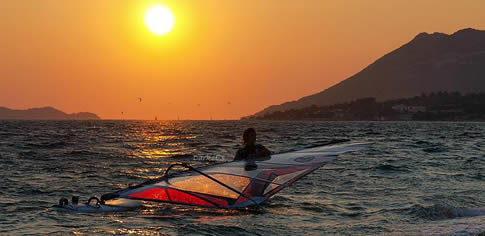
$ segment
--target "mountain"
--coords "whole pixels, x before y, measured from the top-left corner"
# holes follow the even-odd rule
[[[409,97],[426,93],[442,91],[468,93],[485,91],[485,31],[467,28],[450,35],[439,33],[421,33],[408,43],[382,57],[361,71],[347,79],[319,93],[304,97],[298,100],[271,106],[253,115],[258,116],[284,110],[297,109],[313,105],[322,106],[345,102],[367,97],[374,97],[379,101]]]
[[[0,107],[0,120],[99,120],[100,117],[93,113],[83,112],[79,113],[67,114],[61,111],[51,107],[35,108],[28,109],[24,110],[17,110],[11,109],[4,107]]]

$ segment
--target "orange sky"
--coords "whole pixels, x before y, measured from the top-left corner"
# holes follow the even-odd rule
[[[485,5],[483,0],[338,0],[307,0],[303,1],[287,0],[168,0],[164,1],[142,0],[0,0],[0,106],[20,109],[32,107],[53,106],[67,112],[91,111],[106,119],[171,119],[235,119],[258,111],[270,105],[296,99],[322,90],[354,74],[383,55],[409,41],[420,32],[439,32],[452,33],[462,28],[485,29]],[[148,31],[143,22],[146,9],[155,3],[161,3],[171,8],[177,19],[173,31],[164,36],[157,36]],[[138,102],[137,97],[143,97],[143,102]]]

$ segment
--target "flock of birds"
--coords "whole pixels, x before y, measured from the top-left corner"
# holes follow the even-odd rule
[[[135,99],[137,99],[139,103],[142,103],[143,102],[143,98],[142,97],[138,97]],[[233,104],[229,101],[225,104],[230,105],[231,105]],[[200,107],[202,105],[199,103],[195,105],[198,106],[196,107]],[[171,105],[172,105],[172,102],[169,102],[166,104]],[[124,113],[125,112],[121,111],[121,115],[124,115]],[[155,120],[158,120],[157,116],[155,116]],[[212,121],[212,117],[211,115],[211,119]]]

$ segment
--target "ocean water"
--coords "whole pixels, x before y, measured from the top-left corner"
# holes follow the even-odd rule
[[[472,235],[485,232],[485,123],[367,122],[322,122],[216,121],[0,121],[0,234],[65,234],[196,235],[429,235]],[[99,214],[78,214],[54,211],[51,207],[59,198],[79,195],[84,202],[88,197],[118,190],[132,183],[139,183],[162,175],[168,165],[175,162],[187,162],[197,166],[212,163],[204,160],[213,158],[217,161],[230,161],[240,144],[240,133],[248,126],[256,127],[259,141],[275,153],[324,143],[338,139],[349,139],[360,142],[373,142],[366,150],[340,156],[335,162],[329,164],[298,181],[255,210],[218,210],[148,202],[140,209],[128,212]]]

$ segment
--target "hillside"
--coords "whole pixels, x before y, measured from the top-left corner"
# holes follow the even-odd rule
[[[28,109],[24,110],[17,110],[11,109],[4,107],[0,107],[0,120],[98,120],[101,118],[95,114],[86,112],[67,114],[61,111],[51,107],[35,108]]]
[[[313,120],[336,121],[407,121],[411,120],[422,121],[485,121],[485,93],[472,93],[464,95],[459,93],[437,92],[439,93],[424,94],[413,97],[378,102],[373,98],[362,98],[351,102],[331,105],[327,106],[311,106],[299,109],[293,109],[285,111],[279,111],[257,117],[254,119],[269,120]]]
[[[442,91],[447,92],[476,93],[485,91],[485,31],[470,29],[464,29],[450,35],[439,33],[428,34],[424,33],[418,34],[413,40],[379,59],[361,71],[347,79],[319,93],[304,97],[298,100],[271,106],[255,114],[256,117],[278,111],[285,111],[291,109],[298,109],[314,105],[323,106],[350,101],[366,97],[374,97],[379,101],[416,96],[421,94]]]

